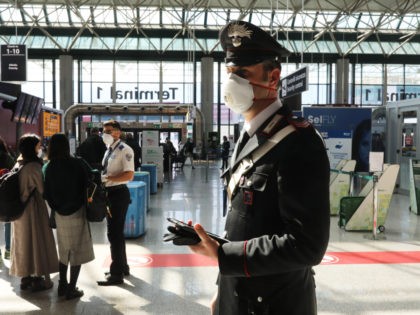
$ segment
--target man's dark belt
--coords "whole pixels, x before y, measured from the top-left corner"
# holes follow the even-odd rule
[[[121,189],[126,187],[126,185],[124,184],[120,184],[122,185],[118,185],[106,187],[106,190],[109,192]]]

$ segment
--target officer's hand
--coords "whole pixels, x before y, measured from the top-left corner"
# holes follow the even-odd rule
[[[201,240],[198,244],[189,246],[191,250],[195,253],[209,257],[216,260],[218,259],[218,248],[220,245],[217,241],[208,236],[203,227],[199,224],[195,224],[194,229],[197,233]],[[191,222],[188,222],[189,225],[191,225]]]

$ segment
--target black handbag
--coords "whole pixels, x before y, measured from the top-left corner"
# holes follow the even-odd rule
[[[50,215],[49,218],[49,227],[53,229],[56,229],[57,225],[56,227],[55,212],[55,210],[51,209]]]
[[[88,222],[102,222],[106,216],[108,212],[108,202],[107,193],[105,188],[101,181],[101,176],[98,170],[90,170],[90,176],[87,187],[87,199],[86,214]]]

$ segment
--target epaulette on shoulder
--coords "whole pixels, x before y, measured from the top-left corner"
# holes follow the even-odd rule
[[[290,117],[288,121],[288,122],[296,128],[299,129],[301,129],[313,127],[310,122],[305,119],[301,117]]]
[[[124,149],[124,145],[122,144],[121,143],[118,147],[119,150],[123,150]]]

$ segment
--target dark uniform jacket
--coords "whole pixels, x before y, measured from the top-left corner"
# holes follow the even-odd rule
[[[232,195],[231,206],[228,212],[224,237],[231,241],[219,247],[219,266],[220,272],[218,282],[219,289],[216,314],[228,315],[259,314],[292,315],[311,315],[316,314],[315,286],[312,267],[320,263],[326,250],[329,237],[329,163],[323,141],[312,126],[305,121],[292,119],[289,111],[284,105],[277,113],[285,117],[275,131],[291,123],[297,128],[252,166],[250,171],[240,179],[237,191]],[[240,161],[268,139],[270,135],[263,134],[262,131],[271,119],[270,117],[249,140],[229,169],[222,175],[228,180]]]

